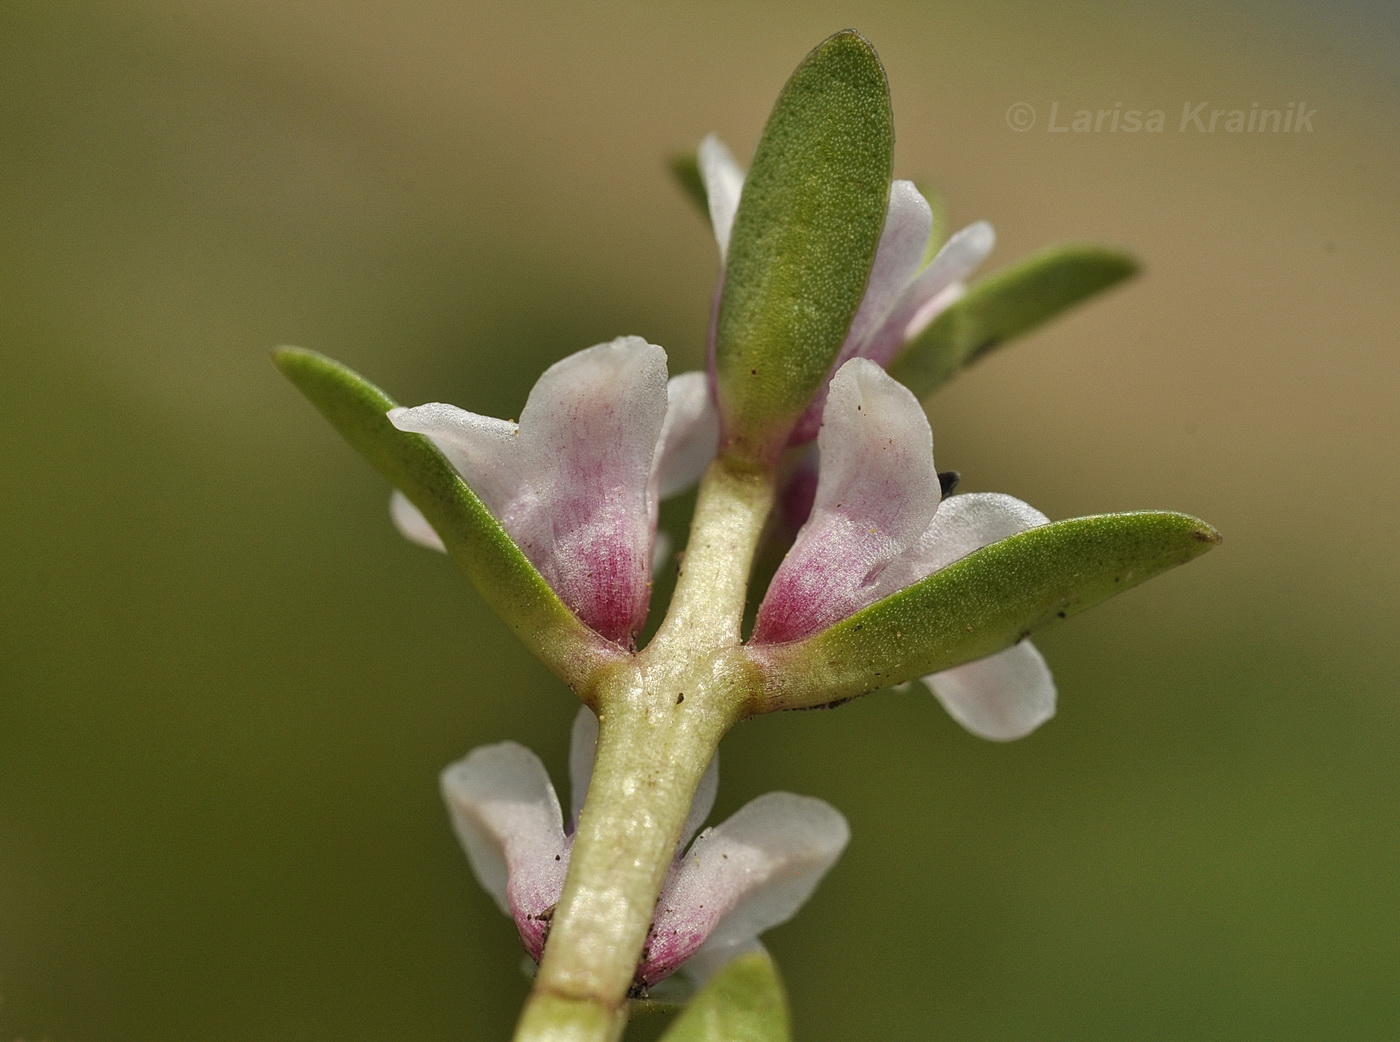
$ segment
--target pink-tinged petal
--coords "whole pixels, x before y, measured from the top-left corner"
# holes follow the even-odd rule
[[[1010,741],[1027,735],[1055,715],[1057,689],[1045,660],[1029,641],[1023,641],[999,653],[923,678],[953,718],[974,735],[996,741]]]
[[[834,376],[818,444],[821,460],[813,512],[774,577],[758,613],[753,641],[770,644],[808,636],[882,597],[880,573],[920,540],[935,514],[940,496],[928,422],[914,395],[867,359],[852,359]]]
[[[698,153],[698,164],[705,187],[712,225],[722,261],[727,257],[727,249],[745,178],[744,172],[737,164],[728,148],[713,135],[709,135],[701,143]]]
[[[421,545],[445,553],[445,547],[441,539],[419,510],[400,492],[396,490],[391,494],[390,511],[391,519],[400,533],[410,540]]]
[[[928,203],[910,181],[892,182],[886,218],[864,295],[833,367],[833,372],[852,357],[868,357],[867,345],[901,301],[922,259],[932,228],[932,214]],[[791,442],[799,445],[815,436],[820,425],[824,406],[824,391],[818,393],[795,429]]]
[[[512,741],[478,748],[443,772],[440,785],[458,836],[477,879],[504,912],[512,916],[529,955],[538,960],[548,932],[549,917],[562,892],[571,847],[565,837],[559,803],[542,763],[533,753]]]
[[[581,810],[591,778],[598,735],[598,722],[592,711],[582,706],[575,718],[572,730],[569,761],[571,781],[571,833]],[[718,781],[718,753],[715,754],[700,781],[678,843],[678,850],[688,842],[710,813],[716,797]]]
[[[647,984],[663,979],[704,946],[716,953],[750,943],[762,932],[789,919],[809,897],[849,840],[849,828],[841,814],[821,800],[785,793],[769,793],[754,800],[722,824],[701,834],[673,871],[662,891],[638,977]]]
[[[649,592],[653,508],[649,491],[653,461],[666,411],[665,351],[636,337],[626,337],[580,352],[550,367],[536,384],[521,415],[521,471],[528,477],[526,494],[515,501],[501,520],[564,601],[588,624],[610,639],[625,641],[644,624]]]
[[[560,597],[586,623],[607,638],[625,643],[643,626],[649,597],[650,558],[655,506],[651,489],[654,458],[667,408],[665,351],[637,337],[625,337],[577,353],[549,367],[531,391],[518,426],[439,404],[390,411],[390,420],[401,429],[426,435],[446,455]]]
[[[666,410],[666,367],[664,350],[636,337],[625,337],[577,353],[548,368],[532,390],[520,418],[520,469],[527,487],[501,517],[503,524],[562,598],[588,624],[610,639],[626,640],[643,626],[649,594],[652,508],[649,490],[653,460]]]
[[[715,455],[719,438],[719,420],[710,391],[708,373],[695,371],[674,376],[667,384],[667,409],[655,458],[654,470],[659,498],[665,499],[683,490],[696,482]]]
[[[957,232],[943,246],[928,265],[908,285],[899,301],[876,331],[870,337],[862,354],[886,367],[897,356],[911,336],[917,335],[943,309],[952,304],[963,291],[960,285],[986,257],[995,245],[995,235],[990,223],[978,222]]]
[[[860,348],[889,315],[902,298],[918,270],[932,229],[932,213],[928,203],[910,181],[892,181],[886,220],[863,298],[851,325],[843,351],[847,358],[861,352]]]

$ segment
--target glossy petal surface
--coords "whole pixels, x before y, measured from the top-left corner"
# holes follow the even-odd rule
[[[637,337],[626,337],[575,354],[550,367],[531,391],[518,426],[439,403],[392,411],[389,418],[399,429],[425,435],[447,456],[565,603],[588,625],[613,641],[625,642],[643,625],[649,594],[650,556],[654,520],[653,467],[667,408],[665,353]]]
[[[1026,736],[1054,716],[1056,705],[1056,688],[1048,666],[1043,657],[1029,641],[1023,641],[996,654],[924,678],[925,682],[952,717],[975,736],[998,741],[1009,741]]]
[[[476,878],[504,912],[512,916],[528,952],[538,959],[547,934],[548,912],[559,899],[568,863],[568,849],[558,800],[541,761],[534,753],[512,741],[479,748],[444,771],[440,783],[454,826]]]
[[[704,831],[674,868],[658,903],[653,932],[638,976],[649,982],[662,979],[703,946],[737,953],[762,932],[789,919],[809,897],[849,840],[849,827],[841,815],[822,800],[786,793],[769,793],[750,802],[720,826]]]
[[[654,469],[658,498],[668,498],[695,483],[714,457],[719,437],[719,423],[706,373],[697,371],[680,374],[670,379],[667,385],[667,409],[661,432]]]
[[[938,508],[940,490],[933,459],[931,431],[917,400],[870,361],[853,358],[833,378],[818,445],[821,457],[816,494],[811,514],[777,573],[759,610],[753,640],[770,644],[805,637],[869,604],[882,595],[881,572],[918,543]]]
[[[963,283],[990,253],[995,244],[995,235],[991,225],[985,222],[978,222],[955,233],[938,251],[930,262],[906,285],[898,302],[889,312],[880,328],[871,333],[860,352],[885,368],[904,351],[906,343],[929,325],[938,314],[958,300],[964,292]]]
[[[887,321],[901,300],[920,263],[932,226],[932,215],[929,205],[911,182],[897,180],[892,183],[884,226],[864,294],[833,367],[833,373],[852,357],[867,356],[867,343]],[[822,387],[816,394],[793,433],[792,441],[799,445],[815,436],[820,425],[828,387]]]
[[[841,815],[820,800],[774,792],[753,801],[717,828],[708,829],[680,856],[714,804],[718,777],[717,757],[702,777],[677,847],[678,854],[658,903],[652,939],[638,969],[638,979],[649,984],[662,980],[703,947],[706,951],[697,966],[705,976],[736,955],[756,947],[756,934],[789,918],[806,899],[843,848],[850,833]],[[539,758],[513,741],[482,747],[442,772],[442,792],[476,878],[504,912],[512,916],[528,953],[538,962],[547,938],[551,911],[561,897],[572,850],[572,825],[577,819],[591,775],[599,725],[591,710],[583,707],[575,719],[570,743],[571,813],[567,830],[555,791]]]
[[[698,153],[698,164],[713,229],[722,261],[727,257],[730,236],[738,208],[744,180],[744,173],[727,147],[715,135],[709,135],[702,141]]]

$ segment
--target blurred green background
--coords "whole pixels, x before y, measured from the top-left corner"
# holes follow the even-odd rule
[[[717,130],[746,162],[775,92],[808,48],[848,24],[868,34],[890,69],[899,137],[896,172],[941,186],[957,225],[988,217],[1001,234],[993,269],[1051,240],[1092,239],[1129,246],[1146,260],[1145,277],[984,363],[930,404],[940,466],[962,470],[966,489],[1007,490],[1058,516],[1154,506],[1198,513],[1226,533],[1221,550],[1042,637],[1061,689],[1061,715],[1030,739],[1003,747],[969,738],[928,698],[894,695],[743,725],[726,740],[719,815],[774,787],[823,796],[851,818],[854,842],[801,918],[768,936],[788,979],[800,1039],[1115,1040],[1400,1038],[1400,709],[1394,672],[1400,502],[1395,477],[1400,18],[1391,4],[832,3],[594,4],[204,0],[84,3],[11,0],[0,8],[0,363],[7,399],[0,541],[0,1039],[79,1041],[504,1038],[526,989],[513,930],[471,879],[436,796],[436,771],[475,745],[511,737],[538,749],[561,776],[571,697],[519,649],[445,560],[399,540],[385,517],[387,491],[268,364],[271,346],[291,342],[343,358],[405,401],[448,400],[491,415],[515,416],[537,372],[564,353],[628,332],[667,346],[676,371],[699,364],[715,258],[708,231],[667,179],[663,159]],[[1316,108],[1311,134],[1180,133],[1183,104]],[[1112,107],[1166,110],[1163,134],[1047,133],[1048,112]],[[1005,112],[1016,101],[1037,109],[1037,127],[1014,133]]]

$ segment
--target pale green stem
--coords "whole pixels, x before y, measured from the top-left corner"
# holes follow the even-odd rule
[[[615,1042],[625,1026],[627,998],[662,887],[699,782],[726,730],[745,715],[759,683],[739,644],[747,581],[758,540],[774,499],[773,475],[738,471],[717,460],[703,480],[676,593],[656,639],[629,662],[604,669],[586,696],[599,714],[600,733],[592,777],[578,825],[563,894],[555,912],[536,983],[517,1028],[515,1042]]]

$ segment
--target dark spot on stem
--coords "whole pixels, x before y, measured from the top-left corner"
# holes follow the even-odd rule
[[[836,699],[827,703],[807,706],[798,706],[788,707],[788,711],[805,711],[831,709],[851,701],[860,696],[853,695]]]

